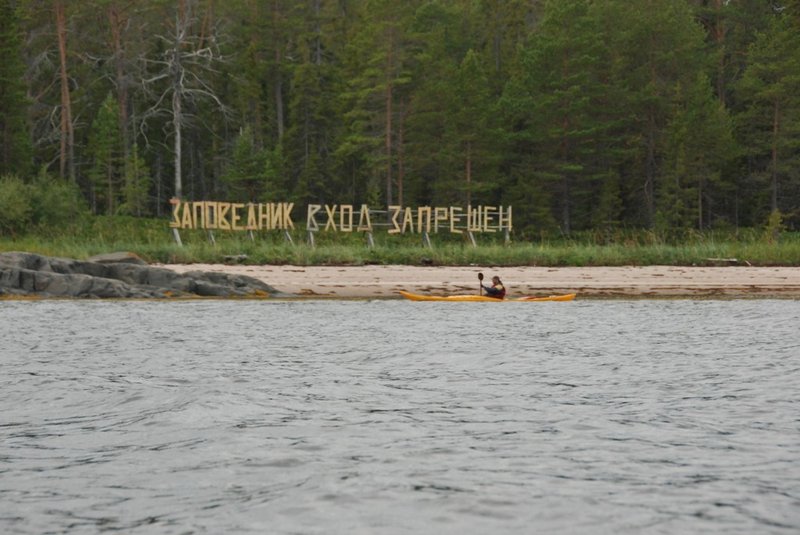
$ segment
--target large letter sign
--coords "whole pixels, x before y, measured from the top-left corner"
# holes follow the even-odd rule
[[[331,232],[372,232],[375,225],[387,227],[389,234],[424,233],[447,231],[456,234],[479,232],[512,231],[512,206],[493,206],[441,207],[423,206],[414,208],[406,206],[390,205],[387,211],[371,211],[368,205],[362,203],[357,211],[353,204],[308,204],[306,215],[306,230],[310,232],[326,231]],[[288,231],[295,228],[292,214],[294,203],[281,202],[259,203],[239,203],[208,201],[183,201],[171,198],[172,210],[171,229],[215,229],[235,231],[276,230]],[[373,223],[375,213],[385,213],[388,217],[381,222]]]

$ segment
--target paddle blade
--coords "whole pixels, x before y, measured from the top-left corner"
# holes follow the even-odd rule
[[[482,272],[480,272],[479,271],[478,276],[479,281],[482,281],[484,278],[484,276]]]

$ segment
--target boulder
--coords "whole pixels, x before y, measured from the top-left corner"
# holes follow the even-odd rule
[[[252,277],[195,271],[180,274],[165,268],[150,267],[138,257],[125,253],[100,256],[88,261],[51,257],[21,252],[0,253],[0,295],[87,298],[154,298],[199,296],[208,297],[262,297],[283,295],[270,286]]]
[[[102,254],[93,256],[87,259],[90,262],[103,264],[120,263],[127,263],[141,265],[147,265],[147,262],[134,253],[128,252],[115,252],[113,253]]]

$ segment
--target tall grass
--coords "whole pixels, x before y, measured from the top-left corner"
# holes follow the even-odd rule
[[[0,238],[0,251],[28,251],[46,255],[84,259],[98,254],[116,251],[130,251],[150,262],[169,263],[214,263],[239,261],[250,264],[341,265],[387,264],[430,265],[565,266],[674,265],[708,265],[729,264],[728,259],[736,259],[737,264],[800,266],[800,233],[783,233],[777,240],[759,229],[722,233],[695,233],[668,239],[649,231],[617,231],[613,234],[596,232],[577,234],[567,238],[559,236],[535,236],[505,244],[501,235],[480,235],[475,248],[463,235],[441,234],[431,235],[432,248],[425,247],[418,234],[390,235],[379,231],[374,234],[375,248],[369,248],[364,234],[318,233],[315,239],[316,247],[309,246],[304,232],[298,230],[291,232],[292,244],[279,232],[259,233],[251,238],[247,233],[215,232],[213,244],[206,231],[181,231],[182,246],[175,244],[166,220],[123,217],[93,217],[65,229],[40,229],[22,236]]]

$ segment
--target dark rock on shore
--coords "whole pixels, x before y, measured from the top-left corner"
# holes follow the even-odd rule
[[[252,277],[195,271],[180,274],[165,268],[152,267],[136,256],[129,253],[117,253],[95,257],[87,261],[50,257],[24,252],[0,253],[0,296],[30,296],[86,298],[156,298],[179,297],[264,297],[280,295],[274,288]]]
[[[116,252],[114,253],[109,253],[92,256],[87,260],[90,262],[105,264],[118,263],[126,263],[147,266],[147,262],[142,259],[136,254],[128,252]]]

